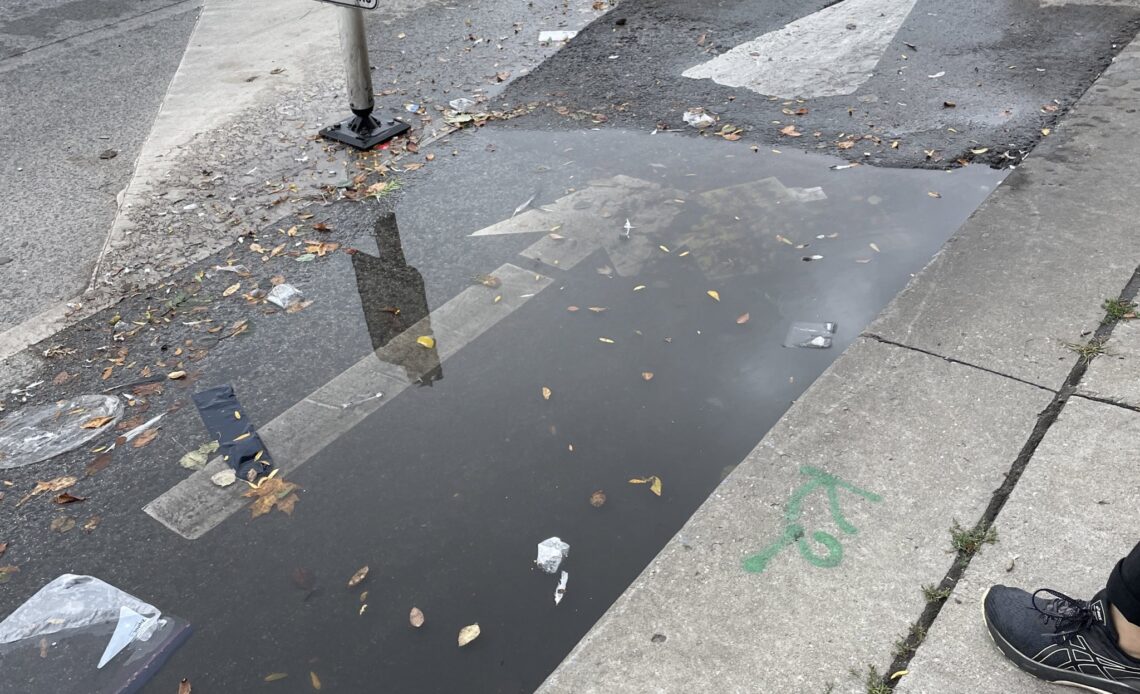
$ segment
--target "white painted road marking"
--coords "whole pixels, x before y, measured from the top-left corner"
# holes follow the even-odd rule
[[[697,79],[710,79],[721,85],[748,89],[765,95],[808,98],[851,94],[870,78],[884,51],[918,0],[845,0],[736,47],[711,60],[686,70],[682,76]]]
[[[491,274],[503,281],[501,287],[494,290],[479,286],[469,287],[375,352],[369,354],[335,378],[257,430],[283,474],[291,473],[409,386],[410,382],[401,366],[405,361],[403,354],[424,348],[416,344],[416,338],[423,334],[429,321],[441,363],[552,283],[551,278],[506,263]],[[250,502],[240,495],[247,488],[243,484],[220,489],[209,480],[212,475],[227,468],[219,457],[145,506],[143,511],[186,539],[197,539]],[[374,393],[383,393],[383,398],[367,398]],[[497,304],[491,300],[496,294],[503,297]],[[349,407],[341,407],[346,403],[356,403]]]

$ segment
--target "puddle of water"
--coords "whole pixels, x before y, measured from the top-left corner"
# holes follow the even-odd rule
[[[355,243],[359,253],[338,256],[301,284],[319,301],[284,343],[315,342],[326,379],[357,363],[339,387],[314,393],[330,424],[316,415],[282,424],[314,449],[305,466],[287,474],[305,490],[294,514],[249,521],[245,509],[180,552],[188,564],[209,568],[171,581],[155,599],[199,629],[147,691],[167,691],[180,675],[207,689],[251,691],[273,672],[290,674],[272,686],[281,691],[310,691],[310,670],[331,690],[531,692],[810,383],[830,364],[1000,181],[1004,174],[975,166],[953,172],[831,168],[839,160],[800,154],[754,153],[739,143],[609,131],[558,133],[498,129],[454,138],[457,155],[442,162],[428,182],[410,188],[395,214]],[[534,567],[535,544],[552,535],[570,543],[568,590],[559,606],[552,599],[559,579]],[[831,349],[785,348],[789,329],[796,323],[835,324]],[[455,644],[460,627],[479,622],[483,635],[462,650]],[[371,566],[366,582],[351,590],[345,583],[362,564]],[[662,496],[629,479],[660,477]],[[422,629],[407,624],[413,605],[427,616]],[[724,562],[735,571],[741,557],[726,549]],[[590,499],[600,489],[607,499],[599,508]]]

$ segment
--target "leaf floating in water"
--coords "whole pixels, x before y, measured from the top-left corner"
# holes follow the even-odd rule
[[[422,627],[425,622],[425,617],[422,611],[417,606],[410,609],[409,622],[412,627],[418,628]]]
[[[737,325],[741,325],[746,324],[750,319],[750,314],[746,312],[738,317],[736,320]]]
[[[552,393],[551,389],[549,387],[543,386],[541,390],[543,399],[546,400],[550,400]]]
[[[604,505],[606,501],[606,496],[603,490],[598,490],[591,494],[589,501],[594,508],[598,508]]]
[[[265,682],[273,682],[285,679],[289,675],[287,673],[279,672],[268,674],[264,679]]]
[[[458,645],[461,647],[465,646],[477,638],[481,632],[478,623],[466,626],[461,629],[458,636]]]
[[[348,588],[356,587],[364,581],[369,572],[369,567],[365,565],[355,572],[348,582]]]
[[[718,302],[720,301],[720,296],[718,291],[714,290],[708,290],[707,295],[713,299]]]
[[[634,478],[629,480],[629,484],[650,484],[650,489],[656,496],[661,496],[663,487],[662,480],[657,476],[651,476],[647,478]]]
[[[435,346],[435,339],[430,336],[421,336],[416,339],[416,343],[427,349],[433,349]]]
[[[321,690],[321,682],[319,678],[315,672],[311,671],[310,674],[310,679],[313,690]]]

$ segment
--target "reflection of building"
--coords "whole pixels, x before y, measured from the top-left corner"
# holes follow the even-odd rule
[[[351,258],[366,323],[374,349],[382,360],[401,366],[411,382],[429,386],[443,375],[436,347],[427,348],[416,342],[417,337],[432,336],[425,286],[421,274],[405,261],[395,214],[386,214],[376,222],[374,233],[378,249],[377,257],[358,251]],[[415,334],[403,334],[415,325]]]

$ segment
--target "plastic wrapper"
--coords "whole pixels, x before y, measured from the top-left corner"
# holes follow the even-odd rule
[[[0,694],[125,694],[139,691],[190,633],[190,626],[179,618],[163,615],[158,608],[91,576],[64,574],[47,584],[0,623],[0,661],[3,665],[3,674],[0,678]]]

